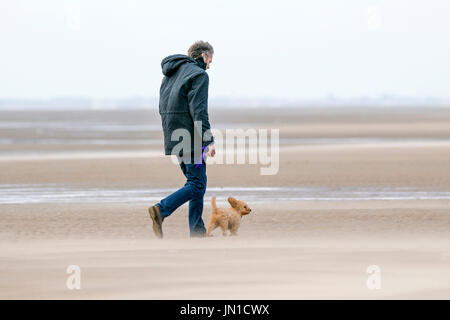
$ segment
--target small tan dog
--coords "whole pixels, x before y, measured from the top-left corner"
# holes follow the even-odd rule
[[[212,214],[210,222],[207,231],[207,236],[210,236],[210,234],[215,228],[220,227],[222,230],[223,237],[227,235],[227,230],[230,230],[231,235],[236,235],[240,225],[242,216],[247,215],[251,212],[251,210],[246,203],[240,200],[236,200],[235,198],[231,197],[227,199],[231,206],[231,208],[224,209],[216,207],[216,198],[212,196]]]

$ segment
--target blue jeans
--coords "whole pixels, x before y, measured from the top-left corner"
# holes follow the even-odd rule
[[[189,201],[189,227],[191,236],[201,236],[205,234],[206,230],[202,219],[203,205],[203,200],[207,185],[206,166],[205,162],[203,160],[201,164],[185,164],[184,162],[180,162],[180,166],[183,173],[186,176],[187,180],[183,187],[162,200],[157,205],[160,207],[163,220],[170,215],[180,206],[188,201]]]

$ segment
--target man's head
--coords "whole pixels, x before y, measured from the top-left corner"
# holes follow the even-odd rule
[[[212,61],[212,59],[214,52],[213,47],[207,42],[202,41],[198,41],[191,45],[191,46],[188,51],[188,56],[196,60],[196,59],[203,58],[203,60],[206,64],[206,69],[209,69],[209,66]]]

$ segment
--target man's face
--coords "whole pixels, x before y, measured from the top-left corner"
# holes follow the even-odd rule
[[[209,55],[205,53],[202,53],[202,55],[203,59],[206,64],[206,69],[209,69],[209,66],[212,61],[212,55]]]

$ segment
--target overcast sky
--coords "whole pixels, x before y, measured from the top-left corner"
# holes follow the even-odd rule
[[[46,98],[67,96],[100,98],[157,97],[162,76],[159,62],[166,56],[177,53],[186,53],[190,44],[199,39],[208,41],[214,46],[215,54],[210,71],[210,96],[215,97],[267,97],[293,99],[315,99],[332,95],[342,98],[365,96],[375,97],[384,94],[418,97],[432,96],[450,98],[450,0],[343,0],[277,1],[206,0],[202,1],[94,0],[0,0],[0,98]]]

